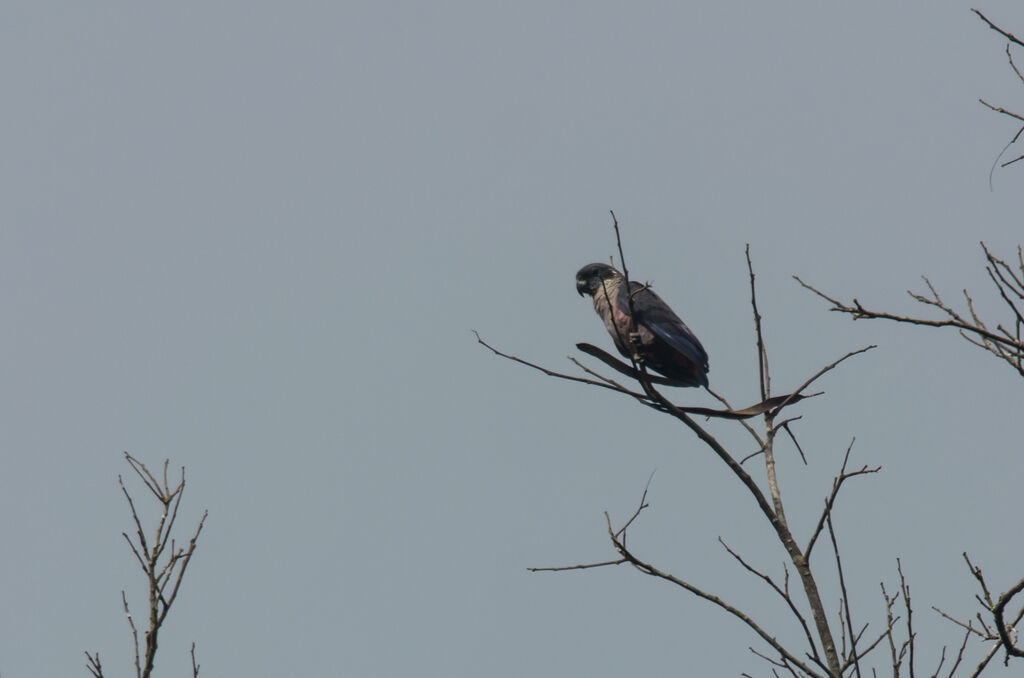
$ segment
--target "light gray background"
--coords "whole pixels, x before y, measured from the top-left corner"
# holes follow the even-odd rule
[[[784,556],[738,483],[684,429],[613,394],[552,380],[494,357],[475,344],[470,329],[510,352],[568,371],[575,341],[611,345],[589,303],[574,294],[574,270],[614,251],[608,209],[617,211],[635,277],[651,280],[708,346],[713,387],[743,405],[758,399],[743,245],[751,243],[777,390],[786,390],[849,349],[880,344],[821,382],[828,395],[794,408],[809,468],[784,444],[779,465],[795,528],[806,535],[849,440],[857,435],[853,464],[884,464],[883,474],[852,483],[836,509],[859,620],[879,629],[882,579],[894,585],[896,556],[913,582],[923,671],[935,667],[939,642],[959,643],[960,634],[928,608],[973,615],[975,587],[958,555],[967,548],[999,589],[1024,574],[1020,534],[1021,378],[950,333],[848,321],[796,286],[791,275],[883,308],[915,310],[902,293],[926,273],[952,301],[967,286],[984,314],[997,318],[977,241],[1010,258],[1021,239],[1023,168],[988,171],[1015,126],[977,103],[979,97],[1024,110],[1024,90],[1005,62],[1004,43],[960,3],[236,2],[11,2],[0,9],[0,74],[3,84],[0,223],[2,342],[0,673],[5,677],[85,675],[83,650],[98,650],[111,675],[129,675],[130,645],[119,590],[143,613],[143,580],[119,533],[132,527],[116,482],[125,449],[156,468],[165,457],[189,474],[182,529],[210,510],[200,548],[161,638],[160,675],[187,675],[189,641],[196,640],[203,676],[586,676],[766,674],[748,630],[700,600],[624,568],[566,574],[529,574],[525,568],[610,558],[602,510],[625,519],[654,468],[649,510],[631,535],[637,553],[745,607],[783,638],[795,633],[782,607],[718,547],[719,534],[758,565],[777,573]],[[1024,32],[1020,2],[993,0],[981,8],[1011,31]],[[751,447],[728,423],[707,425],[738,452]],[[677,391],[682,403],[709,404],[705,393]]]

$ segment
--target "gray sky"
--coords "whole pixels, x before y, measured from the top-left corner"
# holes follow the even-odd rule
[[[204,676],[315,675],[380,676],[729,675],[766,670],[746,649],[756,638],[704,602],[625,568],[556,575],[527,573],[526,566],[569,564],[610,558],[602,511],[627,518],[652,470],[651,505],[630,537],[638,554],[741,605],[786,638],[795,633],[783,609],[718,547],[718,535],[759,565],[777,572],[784,556],[735,480],[681,427],[606,392],[555,381],[496,358],[474,344],[471,328],[505,350],[561,369],[577,340],[611,346],[589,303],[575,296],[573,272],[615,248],[608,209],[621,219],[632,273],[653,283],[709,348],[712,388],[745,405],[758,399],[743,246],[752,245],[776,388],[783,392],[850,349],[880,345],[822,380],[827,395],[794,408],[809,468],[785,445],[779,463],[795,529],[807,533],[850,438],[857,435],[853,464],[883,464],[883,474],[851,483],[835,514],[861,621],[881,622],[880,580],[893,584],[898,555],[913,585],[924,669],[934,668],[939,644],[960,638],[929,606],[970,616],[975,588],[958,554],[968,549],[998,589],[1021,577],[1024,547],[1008,530],[1019,504],[1021,379],[950,334],[848,321],[796,286],[793,273],[831,292],[896,310],[914,309],[902,294],[925,274],[952,300],[964,286],[993,317],[978,240],[1007,258],[1021,239],[1023,168],[988,171],[1015,128],[976,99],[1024,110],[1024,90],[1006,63],[1003,41],[959,3],[315,3],[8,3],[0,12],[0,72],[4,85],[0,267],[3,332],[0,669],[4,677],[85,675],[83,650],[98,650],[112,675],[128,675],[131,646],[118,592],[124,588],[141,616],[144,581],[119,533],[132,527],[116,482],[125,449],[156,468],[166,458],[189,473],[182,529],[211,511],[197,554],[162,636],[158,672],[185,676],[188,644],[195,639]],[[993,0],[981,8],[1004,27],[1024,33],[1021,3]],[[708,426],[737,451],[750,446],[728,423]],[[709,396],[692,390],[673,394],[682,403],[709,404]]]

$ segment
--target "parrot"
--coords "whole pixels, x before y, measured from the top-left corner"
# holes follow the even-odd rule
[[[639,335],[637,352],[646,366],[685,387],[708,386],[709,361],[707,353],[697,337],[668,305],[646,285],[631,281],[629,286],[632,294],[633,317],[631,321],[624,276],[611,265],[600,263],[592,263],[580,268],[576,275],[576,288],[581,297],[585,294],[592,296],[595,310],[602,319],[618,351],[627,358],[633,358],[633,347],[630,340],[631,329]]]

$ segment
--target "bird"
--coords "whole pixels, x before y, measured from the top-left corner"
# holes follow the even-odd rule
[[[592,296],[595,310],[602,319],[618,350],[625,357],[632,358],[634,354],[629,332],[634,331],[638,334],[637,353],[647,367],[686,387],[708,386],[708,355],[698,338],[661,298],[646,285],[630,281],[635,326],[631,323],[624,276],[612,266],[600,262],[584,265],[576,274],[576,288],[581,297],[585,294]]]

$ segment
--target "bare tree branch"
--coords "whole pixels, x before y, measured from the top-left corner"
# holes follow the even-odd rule
[[[608,534],[620,555],[641,572],[670,582],[701,598],[713,603],[742,621],[790,663],[799,668],[809,676],[816,678],[824,678],[826,674],[820,674],[792,654],[747,614],[713,594],[709,593],[650,564],[640,560],[628,550],[620,538],[616,536],[616,532],[612,527],[610,518],[606,512]]]
[[[1008,655],[1019,657],[1024,657],[1024,650],[1017,646],[1010,637],[1008,626],[1004,619],[1005,609],[1011,599],[1024,589],[1024,577],[1001,595],[992,610],[1000,639]],[[1012,625],[1016,626],[1024,615],[1024,606],[1015,618]]]
[[[807,557],[810,558],[811,551],[831,512],[840,489],[847,479],[861,475],[880,472],[881,466],[869,468],[865,465],[861,469],[848,473],[846,469],[855,438],[852,438],[846,451],[839,475],[834,478],[830,494],[826,497],[824,509],[804,551]]]
[[[971,11],[979,17],[993,30],[999,33],[1011,42],[1020,46],[1024,46],[1022,42],[1012,34],[1000,28],[986,17],[983,13],[973,7]]]
[[[906,581],[902,568],[901,560],[897,557],[897,569],[900,581],[900,587],[906,613],[907,644],[909,651],[909,674],[910,678],[914,678],[915,674],[915,655],[916,635],[913,630],[912,621],[912,615],[913,613],[909,586]]]
[[[861,670],[856,646],[857,636],[854,632],[852,617],[849,604],[849,598],[842,566],[838,544],[831,516],[831,510],[827,514],[827,523],[835,560],[842,597],[842,608],[841,619],[845,620],[845,624],[850,636],[850,651],[847,659],[853,662],[856,675],[861,678]]]
[[[1004,108],[995,106],[979,98],[979,102],[988,108],[993,111],[1019,120],[1024,121],[1024,117],[1020,114],[1015,113]]]
[[[99,653],[90,653],[86,650],[85,654],[87,658],[87,668],[94,678],[102,678],[104,676],[100,659]]]
[[[948,678],[952,678],[954,675],[957,669],[962,663],[968,640],[972,634],[969,632],[965,632],[963,640],[957,654],[957,656],[948,674],[947,673]],[[938,676],[938,669],[935,675]]]
[[[965,551],[962,555],[970,571],[980,586],[982,593],[976,597],[983,609],[992,615],[995,629],[990,629],[979,615],[979,620],[984,632],[975,629],[970,624],[958,620],[942,611],[935,608],[942,616],[987,640],[997,640],[1005,651],[1007,663],[1011,656],[1024,657],[1024,650],[1016,642],[1016,627],[1024,617],[1024,605],[1008,624],[1005,618],[1006,607],[1015,596],[1024,591],[1024,577],[994,599],[980,567],[974,565]]]
[[[171,487],[168,478],[169,461],[165,461],[161,480],[156,478],[142,462],[125,452],[125,460],[162,508],[152,533],[152,541],[148,538],[135,502],[122,477],[118,475],[118,482],[129,506],[135,528],[134,541],[126,532],[122,533],[148,581],[148,626],[144,635],[145,649],[141,646],[137,627],[129,606],[126,593],[122,590],[122,605],[128,621],[133,641],[133,649],[136,678],[150,678],[153,670],[159,632],[173,603],[176,599],[188,565],[194,553],[207,516],[205,510],[185,548],[178,547],[172,535],[185,485],[184,467],[177,485]],[[95,678],[101,678],[102,672],[98,654],[87,654],[87,667]],[[191,655],[194,678],[198,676],[199,666],[196,662],[193,642]]]
[[[788,585],[784,588],[780,588],[772,578],[749,565],[741,556],[730,548],[720,536],[718,540],[726,550],[732,556],[747,570],[764,581],[784,600],[803,629],[812,657],[822,668],[827,670],[827,666],[821,664],[814,639],[804,617],[794,602],[788,590]]]
[[[557,572],[583,569],[587,569],[612,565],[618,565],[627,562],[625,558],[621,558],[616,560],[566,566],[530,567],[526,569],[531,572]]]
[[[1018,246],[1018,263],[1011,265],[993,255],[982,241],[981,245],[987,261],[986,270],[998,294],[1011,314],[1013,332],[1000,324],[992,331],[975,312],[970,295],[964,290],[964,295],[970,317],[966,317],[944,301],[927,277],[922,277],[929,291],[928,295],[907,291],[908,295],[919,303],[939,310],[947,317],[940,319],[924,318],[869,309],[864,306],[855,298],[848,304],[830,296],[794,276],[798,283],[806,289],[832,304],[830,310],[850,315],[854,319],[880,319],[909,324],[933,327],[955,327],[966,340],[986,350],[1012,366],[1020,375],[1024,377],[1024,314],[1018,304],[1024,305],[1024,259]]]
[[[746,243],[745,250],[751,295],[751,303],[753,314],[758,354],[759,382],[762,401],[770,397],[771,389],[771,381],[766,346],[763,339],[762,326],[762,317],[757,307],[755,277],[750,256],[749,243]]]
[[[977,9],[971,10],[992,29],[1004,37],[1009,41],[1004,48],[1010,66],[1020,81],[1024,84],[1024,76],[1015,64],[1010,45],[1024,46],[1018,38],[1011,33],[999,27]],[[994,171],[997,165],[1004,168],[1019,161],[1024,159],[1024,154],[999,165],[1000,160],[1009,148],[1018,141],[1024,131],[1024,126],[1021,126],[1016,133],[998,154],[992,165],[989,175],[989,181],[990,191],[992,188]],[[1024,121],[1024,115],[1016,113],[989,103],[982,99],[978,101],[993,111],[1020,121]]]

